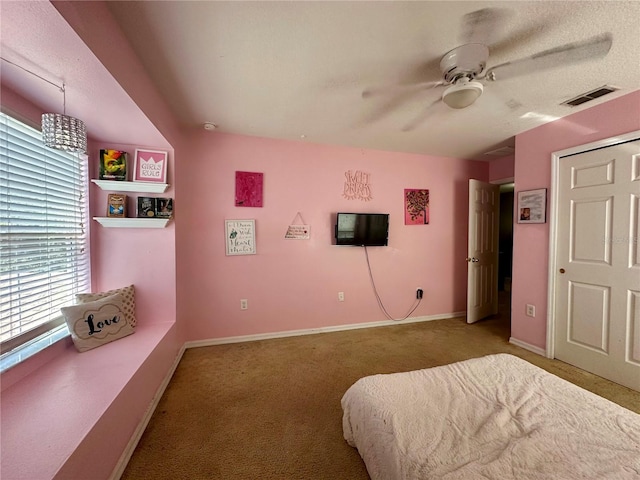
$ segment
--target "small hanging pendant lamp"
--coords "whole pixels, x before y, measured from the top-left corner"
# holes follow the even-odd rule
[[[42,114],[42,134],[44,145],[50,148],[72,152],[80,152],[85,153],[87,146],[87,139],[86,128],[84,122],[76,118],[66,115],[66,94],[64,83],[61,88],[63,95],[63,114],[49,113]]]

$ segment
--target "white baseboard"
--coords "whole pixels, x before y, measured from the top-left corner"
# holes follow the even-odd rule
[[[259,334],[217,338],[205,340],[191,341],[185,343],[185,348],[193,348],[218,345],[262,340],[325,333],[344,331],[356,329],[377,327],[438,320],[463,317],[461,316],[466,316],[466,312],[455,312],[451,313],[427,316],[413,317],[399,321],[388,320],[382,321],[351,324],[296,330]]]
[[[167,374],[158,388],[142,419],[133,434],[118,461],[114,470],[108,480],[119,480],[123,473],[154,412],[172,377],[185,351],[185,346],[183,345],[180,350]]]
[[[515,337],[510,337],[508,342],[542,356],[546,358],[546,350],[539,347],[535,346],[514,338]]]

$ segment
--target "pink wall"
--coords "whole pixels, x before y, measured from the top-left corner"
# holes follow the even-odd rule
[[[389,247],[370,247],[370,259],[379,292],[388,310],[395,317],[404,316],[415,298],[416,287],[424,288],[424,300],[412,317],[465,311],[466,307],[466,267],[468,178],[488,179],[488,163],[328,146],[197,131],[190,139],[192,150],[187,164],[180,168],[177,186],[180,202],[176,224],[179,316],[186,321],[187,341],[221,337],[323,327],[386,320],[377,305],[368,275],[364,248],[332,246],[336,211],[390,213]],[[225,252],[224,219],[256,219],[257,255],[226,257]],[[234,178],[238,171],[264,172],[264,208],[234,207]],[[430,190],[430,226],[405,226],[403,219],[403,188],[426,188]],[[342,198],[346,170],[360,170],[371,174],[373,200],[367,202]],[[311,229],[311,240],[286,240],[283,235],[299,210]],[[240,311],[241,298],[248,299],[249,310]],[[345,292],[345,302],[337,302],[338,291]]]
[[[514,178],[515,159],[513,155],[508,156],[499,158],[493,160],[489,162],[489,178],[491,182],[499,180]]]
[[[129,440],[147,411],[158,388],[169,371],[184,340],[176,325],[175,223],[164,229],[106,229],[90,221],[93,290],[107,289],[135,283],[136,291],[138,328],[136,334],[80,355],[75,350],[68,339],[42,351],[2,375],[2,478],[108,478]],[[131,55],[118,55],[118,49],[124,46],[109,15],[92,16],[92,8],[105,8],[100,2],[82,7],[63,2],[62,9],[87,32],[92,34],[92,47],[104,54],[108,51],[111,68],[135,76],[137,84],[126,93],[148,109],[144,112],[159,130],[178,144],[183,135],[141,67]],[[3,90],[2,103],[37,126],[42,110],[29,102]],[[104,217],[106,193],[92,185],[90,189],[91,214]],[[97,151],[103,146],[134,151],[135,145],[101,145],[90,142],[90,163],[92,178],[96,176]],[[169,183],[175,184],[175,151],[170,154]],[[63,57],[69,60],[69,75],[73,75],[74,52],[65,48]],[[101,112],[93,110],[77,115],[87,121]],[[50,39],[51,55],[61,56],[55,39]],[[145,126],[120,122],[121,128],[134,131]],[[97,452],[99,460],[87,461],[88,457]],[[34,28],[43,20],[33,17]],[[162,195],[175,196],[173,188]],[[166,149],[164,145],[144,145]]]
[[[102,291],[134,284],[136,293],[136,316],[139,323],[176,322],[175,224],[171,220],[165,229],[133,229],[105,228],[92,220],[91,225],[92,286],[94,291]],[[103,148],[122,150],[128,152],[128,158],[132,169],[136,147],[158,148],[157,147],[111,144],[106,145],[89,142],[89,170],[91,178],[98,178],[99,150]],[[175,197],[174,180],[175,165],[173,152],[170,150],[167,178],[170,188],[162,194],[128,193],[128,216],[136,216],[136,196]],[[106,215],[106,205],[108,192],[101,190],[96,184],[90,183],[90,194],[91,217]]]
[[[124,283],[134,283],[136,287],[136,309],[139,321],[155,323],[162,322],[176,322],[175,263],[175,225],[171,221],[166,229],[106,229],[92,221],[92,262],[94,290],[104,290],[120,286]],[[182,133],[174,117],[152,83],[131,47],[111,15],[105,2],[82,2],[54,1],[53,5],[118,82],[174,148],[170,148],[168,176],[167,183],[174,186],[176,175],[176,158],[180,155],[179,150]],[[98,152],[100,148],[113,148],[128,151],[132,161],[136,145],[122,145],[112,142],[108,144],[90,144],[90,171],[92,178],[97,178]],[[91,183],[90,189],[91,209],[92,216],[104,216],[107,194]],[[175,190],[172,186],[166,193],[149,195],[175,197]],[[139,193],[130,193],[130,215],[134,214],[133,201]],[[162,145],[142,145],[151,149],[168,150]],[[136,129],[136,125],[128,124],[122,128]]]
[[[515,191],[550,187],[551,177],[551,154],[556,151],[585,144],[640,129],[640,90],[517,135],[516,140],[515,173]],[[549,222],[542,224],[517,224],[514,219],[513,281],[512,294],[512,337],[540,348],[546,348],[546,340],[549,239]],[[535,318],[525,316],[525,307],[527,303],[535,305],[537,314]]]

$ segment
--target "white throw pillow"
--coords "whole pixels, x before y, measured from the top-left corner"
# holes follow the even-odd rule
[[[121,338],[134,333],[133,327],[128,323],[123,304],[123,298],[121,294],[116,294],[99,300],[61,308],[62,312],[72,337],[74,344],[78,351],[83,352]]]
[[[135,296],[134,285],[128,286],[103,292],[93,293],[87,293],[77,294],[76,297],[77,303],[84,303],[93,301],[117,294],[121,294],[123,298],[123,307],[127,320],[131,327],[136,328],[135,303]]]

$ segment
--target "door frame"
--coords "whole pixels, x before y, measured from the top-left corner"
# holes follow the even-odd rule
[[[563,157],[571,156],[593,150],[605,148],[635,140],[640,138],[640,129],[624,134],[554,152],[551,156],[551,179],[549,199],[549,256],[548,273],[547,312],[546,353],[547,358],[553,359],[555,354],[555,319],[556,311],[555,304],[556,298],[555,294],[556,286],[557,256],[558,228],[558,186],[560,163]]]

